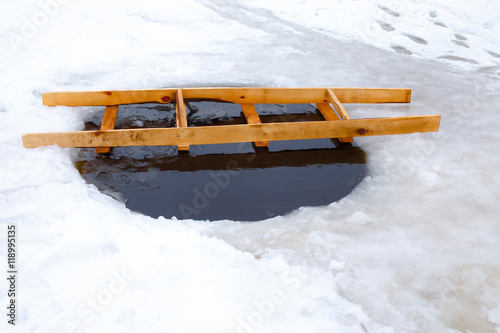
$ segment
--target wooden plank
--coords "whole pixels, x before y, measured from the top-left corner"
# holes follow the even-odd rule
[[[330,121],[340,120],[340,118],[335,113],[331,107],[328,103],[316,103],[317,108],[325,119],[325,120]]]
[[[339,100],[335,94],[331,89],[327,89],[327,97],[328,101],[332,104],[337,111],[340,117],[344,120],[351,119],[351,118]]]
[[[241,105],[244,116],[248,124],[261,124],[261,121],[259,116],[253,104],[242,103]],[[269,145],[269,141],[256,141],[254,143],[256,147],[268,147]]]
[[[106,106],[104,114],[102,123],[100,129],[101,131],[110,130],[114,129],[116,121],[116,119],[118,111],[118,106]],[[111,148],[107,147],[99,147],[101,148],[96,148],[96,153],[109,153]]]
[[[317,103],[316,105],[326,121],[339,121],[340,119],[328,103]],[[353,142],[353,138],[351,137],[341,137],[337,139],[342,143],[346,143]]]
[[[262,88],[246,87],[242,88],[226,87],[209,88],[183,88],[184,99],[209,99],[225,101],[235,103],[265,104],[308,103],[329,103],[325,88]],[[49,106],[63,105],[70,106],[88,106],[111,105],[143,103],[168,103],[175,99],[177,88],[171,89],[141,90],[70,92],[51,92],[42,94],[43,104]],[[402,88],[327,88],[333,91],[341,103],[409,103],[411,99],[411,90]]]
[[[186,107],[184,102],[183,93],[181,89],[178,89],[176,93],[176,122],[177,128],[187,128],[187,122]],[[188,151],[189,149],[189,145],[178,145],[178,147],[177,147],[179,151]]]
[[[354,137],[380,135],[404,134],[416,132],[433,132],[438,131],[441,117],[437,115],[428,115],[424,116],[416,116],[381,118],[357,119],[338,121],[290,122],[280,123],[254,124],[177,128],[143,129],[125,129],[105,131],[90,131],[51,133],[37,133],[23,134],[23,143],[25,147],[30,148],[57,144],[62,147],[100,147],[158,145],[186,145],[232,143],[261,141],[311,139],[338,137]]]

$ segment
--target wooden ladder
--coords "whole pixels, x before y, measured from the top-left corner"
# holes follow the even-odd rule
[[[341,142],[352,142],[354,137],[402,134],[418,132],[435,132],[439,130],[441,116],[435,115],[351,119],[342,103],[410,103],[412,90],[396,88],[228,88],[213,87],[209,88],[197,88],[79,92],[51,92],[42,94],[43,104],[49,106],[106,106],[100,130],[89,131],[40,133],[28,133],[22,135],[24,147],[32,148],[57,144],[61,147],[94,147],[98,153],[108,153],[111,147],[127,146],[176,145],[179,151],[189,150],[189,145],[253,142],[256,147],[267,147],[270,141],[328,138],[337,138]],[[176,102],[176,127],[162,128],[127,129],[114,129],[119,105],[145,103],[167,103]],[[185,102],[187,99],[220,101],[240,104],[247,124],[188,127]],[[311,103],[315,104],[326,121],[262,123],[254,104],[286,104]]]

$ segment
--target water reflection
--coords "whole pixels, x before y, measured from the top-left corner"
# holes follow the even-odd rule
[[[74,164],[88,183],[94,184],[103,192],[125,202],[129,209],[155,217],[159,216],[211,220],[227,219],[249,221],[260,220],[288,213],[300,207],[326,205],[340,199],[350,193],[363,178],[367,171],[365,153],[358,147],[348,144],[339,145],[336,141],[322,139],[314,140],[271,142],[269,148],[255,149],[251,143],[191,146],[188,153],[178,153],[175,147],[126,147],[114,148],[110,154],[99,155],[92,149],[80,149]],[[204,102],[190,106],[196,111],[190,113],[190,125],[209,126],[215,124],[244,123],[239,106],[231,104],[223,105]],[[156,127],[159,123],[174,125],[174,115],[171,108],[163,106],[162,111],[145,105],[124,107],[117,121],[117,127],[144,127],[147,122]],[[264,114],[262,121],[291,121],[318,120],[322,118],[312,105],[288,106],[265,106],[268,110],[259,110]],[[93,129],[99,122],[100,112],[86,124],[88,129]]]

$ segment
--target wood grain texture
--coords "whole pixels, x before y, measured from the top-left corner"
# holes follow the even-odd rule
[[[265,104],[308,103],[329,103],[328,96],[326,89],[331,89],[341,103],[409,103],[411,99],[411,90],[402,88],[260,88],[248,87],[244,88],[222,87],[215,88],[182,88],[184,99],[208,99],[225,101],[235,103]],[[174,100],[178,89],[137,90],[70,92],[48,92],[42,94],[43,104],[49,106],[63,105],[68,106],[99,106],[142,103],[169,103]]]
[[[316,105],[318,109],[326,121],[339,121],[340,119],[336,113],[334,111],[330,105],[331,104],[325,103],[317,103]],[[339,137],[338,140],[342,143],[346,143],[353,142],[353,138],[351,137]]]
[[[23,143],[25,147],[32,148],[56,144],[62,147],[104,147],[158,145],[185,145],[231,143],[263,141],[270,141],[329,138],[336,137],[356,137],[382,135],[405,134],[417,132],[433,132],[438,131],[441,117],[437,115],[357,119],[338,121],[291,122],[279,123],[234,125],[178,128],[144,129],[126,129],[102,131],[61,132],[57,133],[32,133],[23,135]]]
[[[248,124],[261,124],[261,121],[259,116],[253,104],[242,103],[241,105],[244,116]],[[268,147],[269,145],[269,141],[256,141],[254,143],[256,147]]]
[[[181,89],[178,89],[176,93],[176,122],[177,128],[186,128],[187,126],[187,122],[186,107],[184,102],[183,93]],[[188,151],[189,149],[189,145],[178,145],[177,147],[179,151]]]
[[[116,121],[116,119],[118,111],[118,106],[106,106],[104,114],[102,123],[100,129],[101,131],[110,130],[114,129]],[[107,147],[99,147],[101,148],[96,148],[96,153],[109,153],[111,148]]]
[[[335,94],[331,89],[327,89],[327,97],[328,101],[332,104],[338,113],[340,117],[344,120],[351,119],[351,118],[339,100]]]

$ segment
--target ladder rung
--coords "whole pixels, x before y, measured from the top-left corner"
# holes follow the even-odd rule
[[[327,103],[317,103],[316,105],[326,121],[339,121],[340,119],[329,104]],[[342,143],[346,143],[353,142],[353,138],[351,137],[342,137],[337,139]]]
[[[243,113],[248,124],[261,124],[261,121],[259,116],[253,104],[243,103],[241,105]],[[256,141],[254,143],[256,147],[268,147],[269,145],[269,141]]]
[[[102,123],[100,129],[101,131],[108,130],[113,130],[115,126],[118,109],[118,108],[117,104],[116,106],[106,106],[104,114]],[[102,147],[100,148],[96,148],[96,153],[107,153],[111,152],[109,147]]]
[[[340,117],[344,120],[351,119],[351,118],[339,100],[335,94],[331,89],[327,89],[327,96],[328,100],[334,107],[337,111]]]
[[[178,128],[188,127],[187,126],[187,122],[186,107],[184,101],[183,94],[181,89],[178,89],[176,93],[176,124]],[[189,149],[189,145],[178,145],[177,147],[179,151],[188,151]]]

